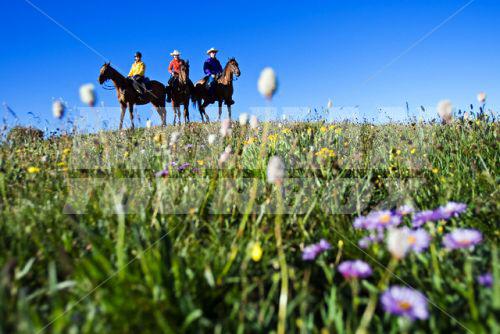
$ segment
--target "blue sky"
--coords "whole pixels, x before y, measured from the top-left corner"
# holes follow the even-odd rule
[[[331,99],[336,107],[359,106],[361,116],[378,119],[377,107],[403,107],[408,100],[412,110],[421,105],[433,107],[443,98],[451,99],[458,108],[475,102],[478,91],[488,92],[488,106],[494,109],[500,102],[500,2],[496,0],[476,0],[370,81],[366,80],[466,4],[469,0],[411,0],[277,1],[191,1],[178,3],[154,1],[59,1],[31,0],[34,4],[112,62],[115,67],[127,73],[136,50],[142,51],[149,77],[166,83],[169,54],[174,48],[182,51],[183,57],[191,61],[191,78],[200,79],[206,50],[213,46],[220,50],[219,57],[223,63],[230,57],[237,57],[243,75],[235,84],[235,113],[250,111],[252,107],[274,107],[278,110],[295,110],[291,117],[300,118],[308,107],[321,108]],[[20,123],[51,127],[62,126],[50,115],[53,98],[63,98],[71,108],[70,118],[82,106],[78,97],[78,88],[82,83],[92,82],[97,85],[98,70],[105,61],[23,0],[1,2],[2,49],[0,53],[2,80],[0,101],[8,104],[18,115]],[[260,71],[265,65],[276,69],[280,84],[279,92],[271,103],[265,102],[256,91],[256,82]],[[110,107],[118,106],[115,93],[97,87],[99,101]],[[139,111],[142,122],[155,115],[148,107],[141,107]],[[347,109],[335,110],[336,118],[348,118],[353,114]],[[103,116],[113,122],[119,118],[116,112]],[[194,120],[199,119],[198,111],[191,110]],[[13,121],[2,107],[2,115]],[[37,115],[40,119],[33,118],[30,113]],[[169,121],[173,113],[169,110]]]

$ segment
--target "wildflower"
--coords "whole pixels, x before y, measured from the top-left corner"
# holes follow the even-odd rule
[[[268,140],[273,143],[275,143],[277,141],[278,137],[278,135],[276,134],[272,134],[268,136]]]
[[[387,247],[392,256],[397,259],[401,259],[405,257],[407,252],[410,248],[410,234],[408,229],[390,229],[387,238]]]
[[[343,248],[344,244],[343,240],[339,240],[338,243],[338,248],[341,249]]]
[[[437,230],[438,234],[442,234],[444,229],[443,226],[442,227],[441,225],[437,227]]]
[[[416,153],[416,149],[414,148],[413,147],[410,151],[410,155],[411,153],[412,155]]]
[[[180,133],[176,131],[172,132],[172,133],[170,137],[170,146],[174,146],[177,142],[180,136]]]
[[[433,174],[437,174],[439,171],[439,169],[437,168],[433,168],[432,171]]]
[[[65,148],[63,151],[63,155],[67,155],[71,153],[71,149],[69,148]]]
[[[249,117],[247,113],[243,113],[239,115],[239,122],[241,126],[245,126],[248,122]]]
[[[79,92],[81,101],[85,104],[86,104],[92,107],[94,106],[96,101],[95,86],[91,83],[87,84],[85,84],[81,86]]]
[[[422,229],[412,230],[405,228],[406,229],[408,233],[407,240],[410,249],[417,253],[419,253],[428,248],[431,239],[429,234],[426,230]]]
[[[30,167],[28,167],[27,172],[30,174],[36,174],[40,172],[40,168],[32,166]]]
[[[451,250],[463,248],[471,248],[478,244],[482,241],[482,234],[478,230],[472,229],[456,229],[450,233],[446,234],[443,240],[443,244],[447,249]]]
[[[331,109],[333,107],[333,103],[331,99],[329,99],[327,105],[327,109]]]
[[[153,139],[154,141],[159,144],[162,143],[163,139],[161,134],[159,133],[157,134],[153,137]]]
[[[58,119],[60,119],[64,116],[65,110],[65,106],[63,102],[59,100],[57,100],[53,102],[52,108],[53,116]]]
[[[258,118],[254,115],[253,114],[250,118],[249,124],[252,129],[256,129],[258,127],[259,121],[258,123]]]
[[[455,217],[467,210],[467,205],[463,203],[452,202],[448,202],[445,206],[440,207],[436,210],[436,214],[440,216],[440,220],[441,219],[447,220],[453,217]]]
[[[204,164],[204,160],[197,160],[197,164],[200,166],[203,166]]]
[[[214,134],[209,134],[207,140],[209,145],[211,145],[215,142],[216,138],[216,135]]]
[[[146,126],[147,128],[151,128],[152,126],[152,121],[151,120],[147,120],[146,122]]]
[[[342,129],[340,128],[336,128],[334,132],[335,132],[336,135],[340,135],[342,133]]]
[[[414,208],[410,205],[404,205],[397,208],[396,213],[397,214],[401,216],[406,216],[414,212]]]
[[[259,77],[257,85],[259,93],[268,99],[271,99],[275,93],[278,85],[276,75],[274,71],[271,67],[265,67],[262,71]]]
[[[331,248],[331,246],[328,242],[323,239],[321,239],[319,243],[313,244],[308,246],[304,248],[302,256],[302,259],[306,261],[310,261],[314,260],[317,256],[329,249]]]
[[[491,273],[487,273],[477,276],[477,282],[481,285],[487,287],[492,287],[493,283],[493,277]]]
[[[323,126],[320,128],[320,132],[323,133],[327,132],[328,128],[327,130],[327,127]]]
[[[477,96],[477,98],[478,102],[484,104],[486,101],[487,96],[486,93],[482,92],[480,92]]]
[[[250,250],[250,255],[251,257],[254,262],[259,262],[261,259],[263,252],[260,243],[256,242],[252,244]]]
[[[283,180],[285,173],[285,166],[281,158],[280,158],[276,156],[272,156],[268,163],[267,172],[267,179],[268,183],[281,183]]]
[[[354,223],[354,227],[366,229],[370,230],[377,229],[382,229],[390,227],[399,225],[401,222],[401,217],[392,213],[391,211],[385,210],[378,211],[372,212],[363,218],[357,217]]]
[[[438,114],[444,123],[448,124],[452,121],[452,117],[453,107],[451,101],[447,100],[444,100],[439,102],[437,106],[437,110]]]
[[[326,148],[322,148],[321,150],[315,153],[315,155],[321,158],[331,157],[335,157],[335,152],[333,150]]]
[[[343,275],[344,279],[350,279],[365,278],[371,276],[372,270],[370,266],[366,262],[359,260],[353,261],[345,261],[340,264],[337,270]]]
[[[226,148],[219,158],[219,159],[218,163],[220,167],[221,166],[226,163],[229,159],[231,155],[231,148],[232,147],[228,146]]]
[[[386,312],[411,319],[411,320],[418,319],[424,320],[428,318],[427,302],[425,296],[420,292],[410,288],[399,286],[393,286],[384,292],[381,298],[381,302],[383,307]]]
[[[412,223],[413,227],[417,228],[428,222],[441,220],[440,219],[441,215],[437,212],[434,210],[427,210],[419,212],[418,212],[413,216]]]
[[[220,134],[224,137],[231,135],[232,131],[231,126],[231,120],[229,119],[224,119],[221,123]]]

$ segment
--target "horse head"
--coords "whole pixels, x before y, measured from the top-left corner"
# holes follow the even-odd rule
[[[180,65],[179,74],[179,79],[182,84],[185,84],[187,81],[189,77],[189,61],[182,61]]]
[[[239,67],[238,63],[235,58],[230,58],[227,64],[228,67],[231,72],[237,77],[239,77],[241,73]]]
[[[100,72],[98,79],[98,80],[101,85],[106,81],[110,79],[111,71],[111,66],[109,62],[107,63],[106,63],[101,67]]]

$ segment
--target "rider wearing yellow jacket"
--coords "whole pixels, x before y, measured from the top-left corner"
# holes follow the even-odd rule
[[[146,67],[144,63],[142,61],[142,55],[140,52],[136,52],[135,57],[135,61],[132,65],[130,71],[128,75],[129,78],[133,79],[133,83],[134,87],[139,94],[141,94],[145,91],[147,91],[147,89],[145,83],[145,73]]]

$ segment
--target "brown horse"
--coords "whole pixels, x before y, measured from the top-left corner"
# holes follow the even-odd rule
[[[210,121],[205,109],[208,105],[216,102],[217,100],[219,109],[218,114],[218,119],[220,120],[222,113],[222,103],[224,102],[227,106],[229,119],[231,119],[231,105],[234,103],[232,99],[233,91],[233,82],[234,76],[239,77],[241,73],[239,67],[238,63],[235,58],[231,58],[226,65],[221,76],[216,80],[214,92],[214,98],[210,99],[207,85],[206,84],[208,77],[205,77],[196,83],[195,86],[192,98],[193,102],[197,103],[200,114],[203,121]]]
[[[150,103],[154,106],[161,118],[163,127],[166,125],[166,111],[165,107],[166,93],[165,86],[161,83],[157,81],[150,81],[151,90],[147,93],[145,97],[141,97],[134,88],[130,79],[123,76],[108,63],[105,63],[101,68],[98,80],[101,85],[108,80],[112,80],[117,92],[117,96],[121,107],[121,115],[119,128],[122,129],[123,121],[126,108],[128,107],[130,115],[132,129],[134,129],[133,114],[134,105],[144,105]]]
[[[193,87],[191,82],[189,79],[189,61],[182,61],[180,67],[179,72],[177,76],[172,83],[171,89],[172,103],[173,108],[174,112],[174,126],[176,123],[177,118],[180,126],[181,123],[180,105],[184,105],[184,121],[186,125],[189,121],[189,102],[191,95],[192,87]]]

